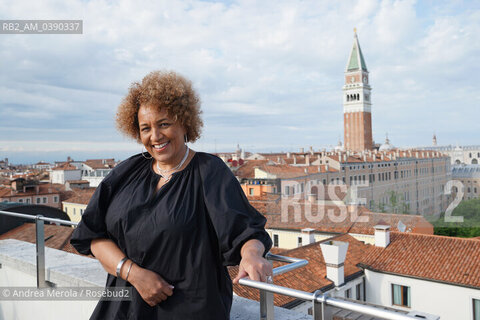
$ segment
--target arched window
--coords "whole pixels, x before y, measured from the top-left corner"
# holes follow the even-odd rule
[[[349,95],[346,96],[347,102],[351,100],[350,99]]]
[[[476,159],[472,159],[472,162],[470,163],[474,164],[478,164],[478,160]]]
[[[461,162],[458,158],[455,162],[455,164],[461,164]]]

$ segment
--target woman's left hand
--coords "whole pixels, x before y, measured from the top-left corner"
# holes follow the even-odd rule
[[[233,281],[234,284],[238,284],[238,281],[242,278],[248,276],[252,280],[266,282],[269,276],[272,276],[272,264],[267,260],[262,257],[263,253],[265,249],[263,245],[260,241],[256,240],[250,240],[243,245],[241,252],[242,258],[239,267],[239,271],[236,277]]]

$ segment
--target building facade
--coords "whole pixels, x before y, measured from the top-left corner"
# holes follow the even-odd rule
[[[460,183],[452,184],[452,186],[454,189],[455,196],[457,195],[461,196],[461,200],[468,200],[478,198],[480,197],[480,165],[471,165],[454,165],[452,168],[452,179]]]
[[[319,166],[328,166],[327,170],[281,179],[282,196],[293,196],[303,200],[315,196],[330,185],[343,185],[348,195],[346,202],[365,205],[372,210],[386,211],[394,213],[409,213],[429,215],[435,215],[445,211],[451,199],[450,190],[444,189],[451,177],[450,158],[436,151],[404,150],[396,150],[386,151],[372,151],[357,153],[347,151],[343,152],[322,152],[310,156],[311,164]],[[297,162],[304,156],[296,154]]]
[[[461,146],[457,145],[458,146],[447,145],[449,146],[438,146],[424,147],[420,149],[439,151],[451,157],[451,165],[468,164],[480,164],[480,145]]]
[[[19,178],[12,181],[10,186],[0,187],[0,202],[11,202],[28,204],[49,206],[54,208],[61,209],[60,191],[53,185],[49,183],[45,184],[39,184],[39,183]]]

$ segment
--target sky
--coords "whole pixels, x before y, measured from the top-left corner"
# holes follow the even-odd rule
[[[132,82],[139,81],[152,70],[175,70],[190,79],[201,97],[204,123],[202,138],[191,146],[194,150],[210,152],[234,151],[238,145],[246,151],[259,152],[297,151],[312,146],[315,150],[334,147],[343,136],[342,88],[345,68],[352,45],[355,27],[370,75],[374,141],[383,143],[387,134],[392,144],[398,147],[431,146],[434,132],[440,145],[479,145],[480,5],[479,1],[387,1],[367,0],[321,1],[270,0],[254,1],[149,1],[65,0],[37,1],[0,1],[0,19],[83,19],[83,35],[0,34],[0,159],[7,157],[14,163],[63,160],[69,155],[76,160],[111,157],[122,159],[142,151],[141,145],[121,135],[115,128],[116,109]]]

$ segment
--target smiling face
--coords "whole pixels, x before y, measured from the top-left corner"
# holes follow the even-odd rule
[[[185,129],[179,124],[169,117],[165,110],[149,105],[143,105],[139,107],[138,115],[138,119],[140,134],[140,139],[146,149],[164,171],[176,166],[182,159],[186,151],[186,147],[184,141]]]

